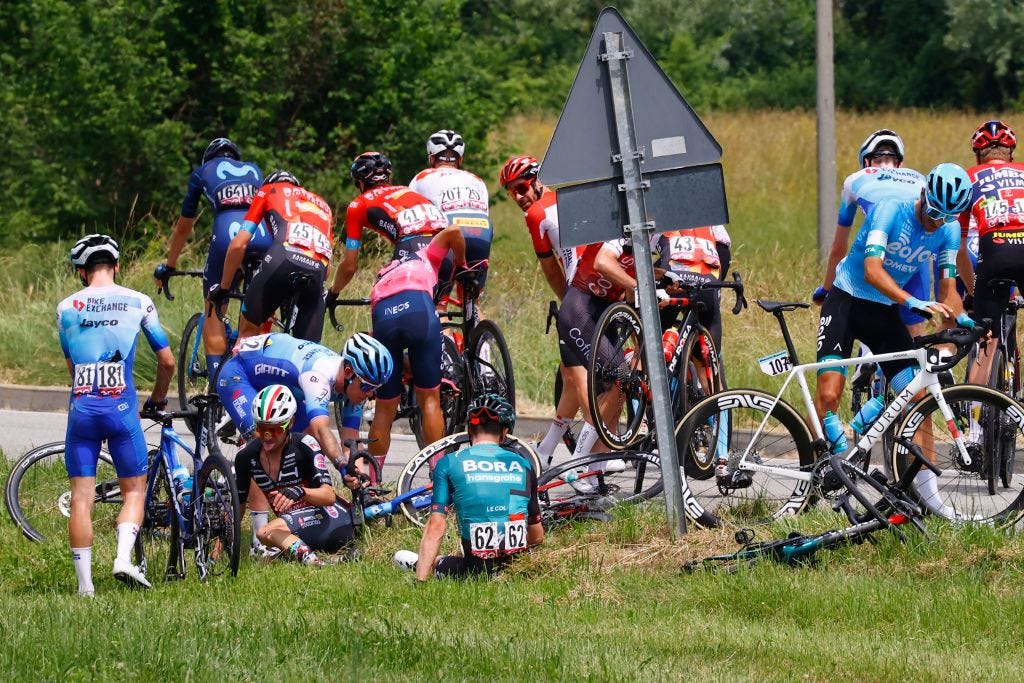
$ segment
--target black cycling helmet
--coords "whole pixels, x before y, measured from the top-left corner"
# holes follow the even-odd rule
[[[262,185],[266,185],[274,183],[284,182],[292,184],[300,188],[301,186],[297,178],[289,172],[284,170],[275,170],[266,176],[262,181]]]
[[[388,157],[382,153],[369,151],[362,153],[353,160],[350,169],[351,176],[357,184],[361,183],[371,187],[390,182],[392,171],[392,164]]]
[[[469,425],[478,425],[496,422],[511,432],[516,422],[516,416],[513,408],[503,396],[497,394],[490,393],[475,397],[468,410]]]
[[[87,268],[101,263],[116,264],[119,259],[119,245],[113,238],[102,234],[90,234],[80,239],[71,249],[69,255],[70,261],[75,267]]]
[[[236,160],[241,160],[241,155],[238,146],[229,139],[224,137],[214,139],[210,142],[203,154],[202,163],[206,163],[212,159],[222,156],[227,156]]]

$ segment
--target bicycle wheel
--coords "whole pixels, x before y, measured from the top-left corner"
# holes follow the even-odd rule
[[[179,520],[174,507],[172,483],[165,464],[158,449],[150,451],[151,464],[148,475],[143,523],[136,540],[136,556],[143,571],[152,579],[157,579],[156,572],[162,572],[164,581],[178,580],[185,577],[184,556],[181,542]]]
[[[538,481],[538,494],[545,528],[557,523],[571,520],[596,518],[594,513],[605,513],[615,505],[637,503],[648,500],[662,493],[663,487],[659,458],[656,454],[632,450],[593,454],[561,463],[545,471]]]
[[[686,452],[685,462],[713,462],[723,467],[725,476],[702,477],[693,475],[685,464],[681,469],[691,496],[686,505],[687,512],[699,525],[713,527],[727,520],[743,526],[801,512],[812,494],[812,483],[807,477],[813,468],[815,456],[811,435],[801,416],[787,403],[770,394],[751,389],[725,390],[706,399],[690,409],[677,429],[676,437],[681,453]],[[773,468],[766,471],[756,471],[744,466],[748,464]]]
[[[442,364],[442,379],[439,398],[443,419],[443,435],[448,435],[465,430],[466,414],[470,398],[467,394],[470,389],[470,377],[464,355],[459,351],[457,343],[451,336],[443,335]],[[418,445],[422,448],[428,445],[424,439],[422,446],[418,440]]]
[[[959,385],[942,389],[941,394],[952,412],[948,420],[942,414],[936,399],[930,396],[916,405],[903,420],[897,432],[899,436],[913,441],[927,458],[943,472],[936,480],[937,492],[921,492],[916,480],[912,486],[913,495],[933,514],[957,521],[978,521],[996,524],[1011,524],[1019,518],[1024,508],[1024,474],[1015,469],[1015,452],[1024,442],[1024,409],[1015,401],[996,390],[976,385]],[[997,444],[1009,452],[1007,484],[998,486],[994,494],[989,492],[984,457],[985,446],[989,443]],[[894,447],[894,468],[898,476],[902,476],[912,457],[906,448],[897,442]]]
[[[983,469],[989,495],[995,495],[1000,483],[1000,464],[1003,454],[1004,436],[1000,427],[1000,417],[999,410],[991,406],[982,406],[980,418],[984,434]],[[992,356],[992,363],[987,385],[1003,393],[1007,393],[1007,376],[1006,357],[1004,351],[993,341],[995,346]]]
[[[470,372],[472,383],[470,394],[467,398],[467,407],[474,397],[487,393],[493,393],[504,397],[515,409],[515,384],[512,360],[505,337],[496,323],[491,320],[483,320],[476,323],[469,337],[466,347],[469,351],[468,358],[471,365]]]
[[[677,426],[681,423],[683,416],[695,405],[706,398],[725,389],[719,355],[709,332],[702,326],[696,325],[686,342],[672,381],[673,417]],[[691,448],[677,442],[677,450],[682,466],[688,470],[688,474],[697,479],[707,479],[713,476],[715,464],[712,450]]]
[[[397,497],[421,488],[428,491],[432,488],[431,475],[436,462],[446,455],[470,447],[468,432],[461,432],[443,438],[421,450],[408,462],[399,476],[396,492]],[[502,447],[517,453],[527,459],[538,474],[542,471],[540,460],[536,453],[525,443],[510,435],[506,441],[502,443]],[[423,527],[429,514],[429,502],[421,498],[419,504],[403,503],[400,507],[404,516],[417,526]]]
[[[35,542],[51,542],[67,546],[71,499],[70,483],[65,464],[64,442],[55,442],[32,449],[16,462],[5,485],[5,504],[12,519],[26,537]],[[116,472],[109,454],[103,449],[98,456],[93,516],[93,526],[97,534],[116,531],[116,519],[123,501]]]
[[[192,315],[184,327],[179,345],[176,371],[179,402],[181,410],[189,410],[188,400],[196,395],[206,393],[209,382],[209,377],[204,349],[201,337],[202,326],[204,319],[204,315],[201,311]],[[187,421],[189,430],[195,434],[197,425],[192,421]]]
[[[192,501],[197,573],[201,581],[230,571],[231,576],[237,575],[240,555],[241,537],[240,501],[234,477],[230,465],[219,453],[217,447],[213,445],[203,462],[195,483],[196,499]]]
[[[607,308],[597,323],[588,370],[588,382],[589,408],[593,424],[602,442],[612,450],[623,450],[636,443],[644,434],[641,427],[649,402],[649,385],[646,371],[643,366],[643,326],[633,307],[619,301]]]

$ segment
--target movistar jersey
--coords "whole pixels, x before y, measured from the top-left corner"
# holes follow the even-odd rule
[[[907,168],[885,168],[869,167],[856,172],[848,176],[843,185],[837,223],[843,227],[851,227],[859,205],[866,215],[871,207],[884,199],[894,199],[904,201],[912,201],[918,199],[925,182],[924,176],[915,170]]]
[[[526,548],[526,526],[540,522],[540,511],[537,496],[536,474],[528,460],[495,444],[480,444],[442,457],[433,471],[432,511],[444,514],[452,504],[458,517],[460,537],[475,556],[486,558],[509,554]]]
[[[147,295],[115,284],[101,287],[87,287],[63,300],[57,307],[58,332],[63,354],[73,363],[72,400],[85,396],[104,397],[114,403],[120,402],[123,393],[131,402],[136,400],[133,373],[137,337],[141,329],[153,351],[158,351],[168,346],[168,339],[160,324],[153,302]]]
[[[854,297],[886,304],[894,303],[864,280],[864,259],[870,257],[883,257],[885,270],[902,289],[915,272],[927,266],[933,254],[941,277],[956,277],[956,253],[959,247],[959,224],[954,220],[946,223],[932,233],[927,233],[915,216],[914,201],[882,200],[871,209],[847,256],[837,266],[835,285]]]
[[[250,162],[240,161],[225,157],[217,157],[194,169],[189,178],[188,188],[182,204],[181,216],[194,219],[198,214],[200,197],[205,196],[214,212],[214,233],[224,233],[230,241],[241,227],[243,219],[261,185],[262,177],[258,166]],[[266,251],[272,243],[272,238],[262,225],[255,233],[250,249],[257,251]]]

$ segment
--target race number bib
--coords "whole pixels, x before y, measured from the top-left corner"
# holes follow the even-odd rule
[[[78,395],[91,393],[94,386],[99,395],[119,395],[126,389],[125,376],[125,369],[122,361],[115,362],[102,362],[76,365],[74,372],[73,393]]]
[[[438,208],[432,204],[419,204],[399,211],[396,217],[398,225],[399,236],[407,236],[424,232],[423,227],[435,222],[441,225],[447,225],[447,220]]]
[[[505,550],[506,554],[520,551],[527,547],[527,532],[525,520],[519,520],[509,521],[505,523]]]
[[[290,245],[313,251],[329,260],[333,250],[329,239],[319,230],[307,223],[296,222],[288,224],[288,234],[285,242]]]
[[[715,243],[706,238],[689,235],[674,235],[669,239],[670,255],[670,260],[684,264],[698,262],[705,262],[710,265],[715,266],[719,265],[719,260]]]
[[[505,522],[501,525],[497,522],[475,523],[470,524],[470,536],[471,550],[474,556],[484,559],[497,557],[500,552],[502,539],[504,539],[504,550],[505,554],[517,552],[527,547],[527,534],[525,520],[514,520]],[[499,533],[500,527],[504,533]]]
[[[258,351],[262,350],[270,334],[262,334],[243,338],[238,341],[231,351],[234,353],[238,353]]]

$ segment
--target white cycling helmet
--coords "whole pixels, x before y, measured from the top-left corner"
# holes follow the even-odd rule
[[[879,129],[866,138],[859,151],[859,157],[860,165],[863,169],[868,156],[874,153],[878,146],[883,143],[891,143],[896,149],[899,163],[903,162],[905,151],[903,140],[893,131],[888,129]]]
[[[93,264],[100,263],[116,264],[119,259],[119,245],[113,238],[102,234],[91,234],[82,238],[71,248],[69,256],[72,264],[76,267],[86,268]]]
[[[427,141],[426,148],[428,156],[432,157],[449,150],[455,154],[460,158],[464,157],[465,144],[461,135],[453,130],[443,129],[432,134]]]
[[[275,384],[266,387],[259,391],[254,399],[252,408],[253,418],[256,423],[286,426],[291,424],[297,411],[297,402],[291,391],[285,385]]]

